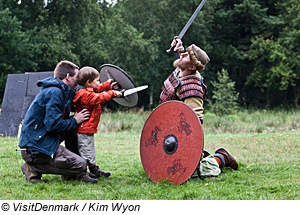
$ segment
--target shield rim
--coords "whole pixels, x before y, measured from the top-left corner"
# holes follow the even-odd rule
[[[161,180],[160,181],[156,181],[152,180],[152,178],[148,175],[143,163],[142,158],[142,152],[141,148],[142,140],[142,135],[144,131],[145,127],[145,126],[151,117],[158,108],[168,103],[178,103],[183,104],[187,107],[194,113],[198,120],[200,125],[202,136],[202,151],[200,154],[198,159],[197,160],[197,164],[195,168],[196,170],[196,168],[199,163],[201,159],[202,154],[204,149],[204,134],[202,125],[199,118],[193,109],[184,103],[185,102],[175,100],[171,100],[163,103],[157,106],[151,113],[148,117],[143,127],[142,132],[140,139],[140,157],[143,168],[146,174],[152,182],[156,183],[157,184],[162,180],[166,180],[161,178]],[[175,184],[169,180],[168,181],[174,185],[179,185],[185,182],[192,176],[193,172],[192,172],[190,176],[185,180],[178,184]]]
[[[119,70],[126,76],[127,76],[127,78],[131,81],[134,86],[135,87],[136,87],[135,82],[133,80],[124,70],[117,66],[112,64],[104,64],[100,66],[99,71],[100,72],[103,67],[107,66],[112,67]]]
[[[111,67],[118,70],[122,73],[123,73],[126,78],[131,82],[134,88],[137,87],[134,81],[133,80],[124,70],[117,66],[112,64],[104,64],[100,66],[99,71],[99,75],[101,71],[104,67]],[[133,107],[137,105],[139,103],[140,99],[140,94],[141,93],[137,92],[130,95],[129,96],[135,95],[136,93],[137,99],[137,100],[134,105],[124,105],[124,103],[126,104],[128,103],[126,99],[124,98],[114,98],[113,100],[120,105],[127,107]],[[102,83],[106,81],[100,79],[101,84]],[[127,90],[126,88],[123,89]]]

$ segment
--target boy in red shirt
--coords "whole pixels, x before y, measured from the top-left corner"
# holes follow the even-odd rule
[[[97,178],[104,174],[105,178],[110,176],[110,172],[104,172],[95,164],[96,160],[95,151],[94,138],[94,134],[97,133],[97,128],[100,120],[101,112],[101,104],[105,103],[115,97],[119,99],[122,95],[120,91],[111,90],[117,88],[117,82],[115,82],[111,79],[105,82],[100,84],[99,77],[100,77],[99,72],[95,69],[91,67],[83,67],[79,72],[77,77],[78,83],[76,90],[77,92],[73,100],[76,112],[78,112],[84,109],[88,109],[90,113],[90,117],[88,121],[83,122],[76,130],[78,138],[78,149],[80,154],[87,162],[90,172],[94,174]]]

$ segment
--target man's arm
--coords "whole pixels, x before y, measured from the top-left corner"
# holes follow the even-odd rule
[[[61,91],[50,91],[52,92],[48,92],[47,97],[45,100],[45,106],[44,108],[45,112],[44,123],[47,131],[55,133],[59,133],[61,132],[75,130],[77,127],[78,121],[82,124],[82,120],[86,119],[86,112],[84,115],[83,113],[76,116],[75,118],[65,119],[62,118],[64,108],[64,102],[63,104],[64,97]]]

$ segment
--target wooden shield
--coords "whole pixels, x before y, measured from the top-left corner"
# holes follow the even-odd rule
[[[193,110],[182,102],[176,101],[170,101],[160,105],[151,113],[146,122],[143,129],[140,141],[140,154],[143,167],[149,178],[155,183],[157,183],[162,180],[167,180],[176,185],[178,185],[186,181],[192,174],[195,170],[200,160],[204,143],[203,130],[199,118]]]
[[[118,83],[120,89],[126,89],[124,90],[135,88],[136,86],[134,82],[128,74],[120,68],[114,65],[109,64],[105,64],[100,67],[99,71],[100,75],[100,82],[102,83],[108,80],[108,79],[112,79]],[[119,104],[123,106],[130,107],[137,105],[139,98],[139,97],[138,93],[134,93],[124,98],[114,98],[113,100]]]

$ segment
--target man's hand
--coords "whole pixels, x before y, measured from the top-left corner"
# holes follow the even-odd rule
[[[77,121],[77,125],[78,125],[88,120],[90,116],[90,112],[86,109],[81,110],[80,112],[76,112],[73,117]]]
[[[180,50],[180,51],[184,49],[183,45],[183,41],[182,43],[181,39],[177,39],[177,36],[175,36],[171,44],[172,47],[174,47],[174,51],[179,50]]]

